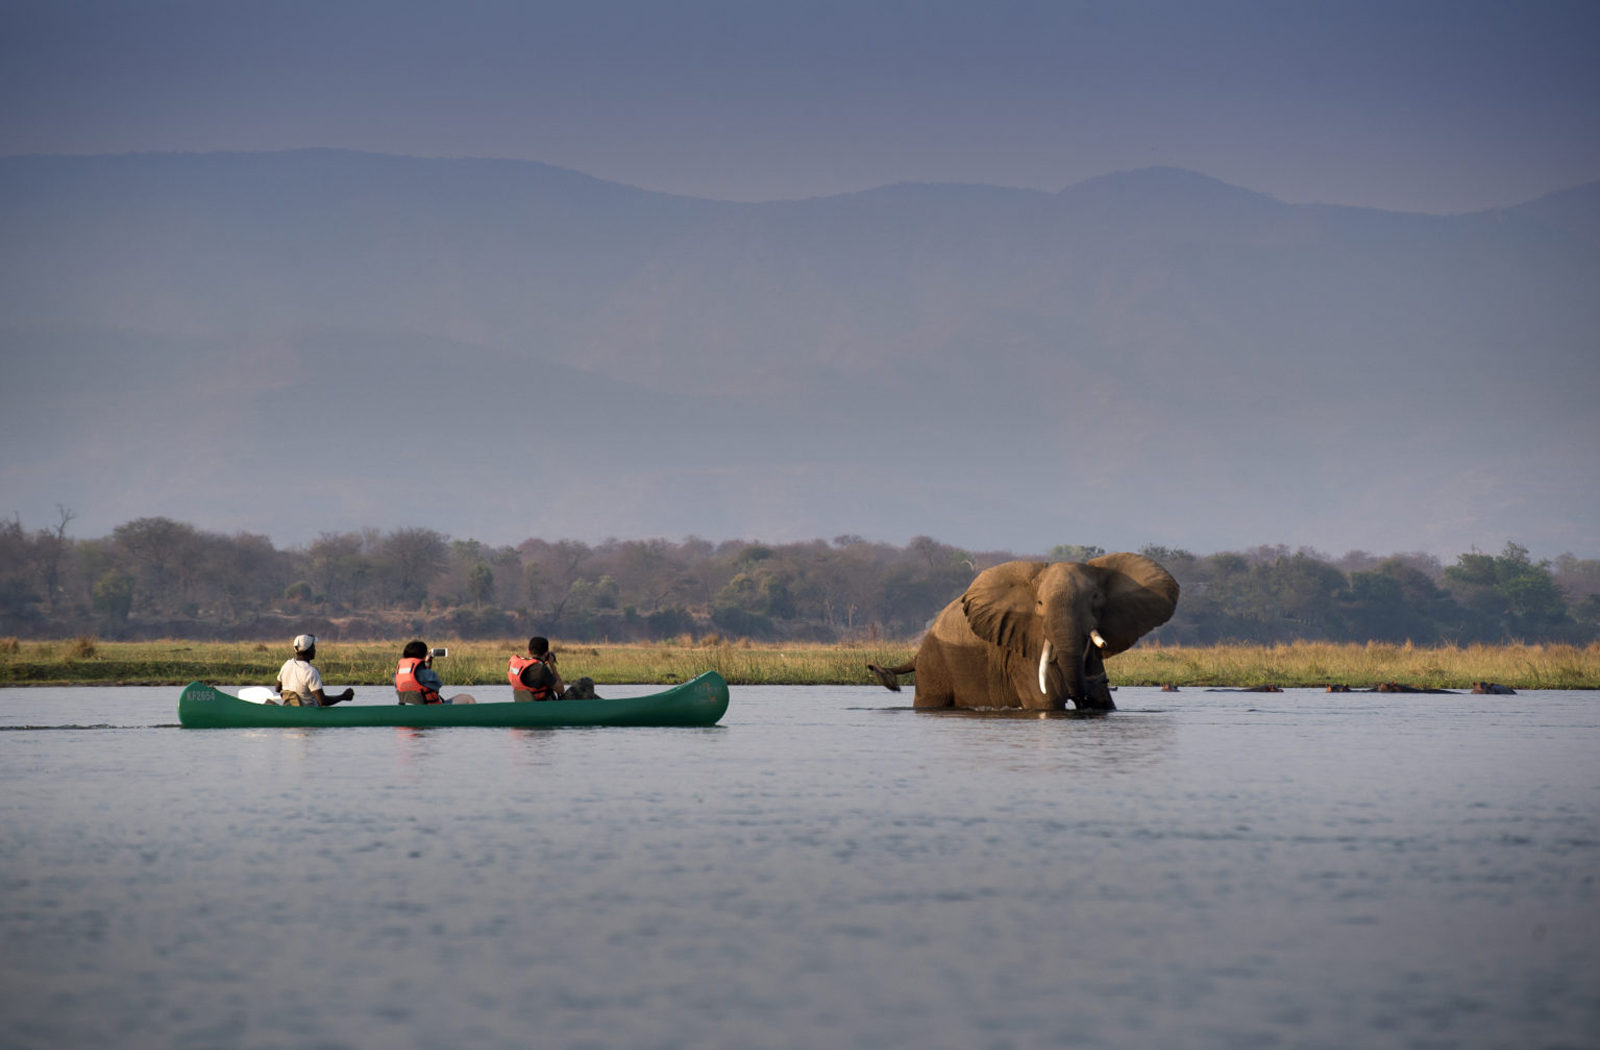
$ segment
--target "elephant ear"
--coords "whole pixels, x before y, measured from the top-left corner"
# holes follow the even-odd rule
[[[987,569],[977,576],[961,598],[962,608],[970,627],[979,638],[1001,647],[1025,652],[1038,646],[1036,639],[1041,632],[1036,611],[1035,579],[1048,566],[1045,562],[1012,561]]]
[[[1139,638],[1168,620],[1175,610],[1179,594],[1179,584],[1163,567],[1141,555],[1126,552],[1104,555],[1086,563],[1101,573],[1101,585],[1107,601],[1098,626],[1107,643],[1103,651],[1105,655],[1113,655],[1131,648]]]

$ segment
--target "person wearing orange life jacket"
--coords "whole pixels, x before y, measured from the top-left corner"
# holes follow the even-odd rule
[[[442,683],[431,667],[431,653],[424,641],[416,640],[407,644],[399,661],[395,678],[395,686],[400,704],[433,704],[446,703],[440,692]]]
[[[555,656],[550,652],[548,639],[535,635],[528,642],[528,657],[512,654],[508,663],[508,678],[513,690],[513,700],[519,702],[539,701],[560,699],[565,687],[555,667]]]

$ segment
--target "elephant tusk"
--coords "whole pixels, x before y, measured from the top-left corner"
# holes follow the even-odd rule
[[[1097,629],[1092,629],[1089,636],[1092,642],[1099,648],[1105,648],[1107,643]]]
[[[1049,693],[1047,686],[1047,671],[1052,653],[1052,648],[1050,642],[1046,640],[1038,669],[1038,680],[1041,693],[1048,697]]]

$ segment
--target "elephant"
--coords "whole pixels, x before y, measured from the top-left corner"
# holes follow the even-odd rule
[[[869,663],[868,668],[886,688],[899,691],[898,676],[916,672],[914,707],[1018,707],[1041,710],[1065,710],[1069,699],[1078,710],[1109,711],[1115,709],[1103,659],[1127,650],[1142,636],[1168,620],[1175,610],[1180,586],[1166,570],[1141,554],[1113,553],[1082,562],[1009,561],[982,571],[961,596],[946,606],[930,626],[912,660],[890,669]]]

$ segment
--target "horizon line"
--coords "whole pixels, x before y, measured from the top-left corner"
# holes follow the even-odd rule
[[[533,158],[467,154],[428,154],[384,151],[340,146],[294,146],[258,149],[138,149],[92,152],[0,152],[0,162],[16,160],[83,160],[152,157],[249,157],[319,153],[426,162],[525,165],[548,169],[610,185],[656,196],[738,206],[798,203],[840,199],[907,187],[968,188],[1055,197],[1100,181],[1149,172],[1169,172],[1192,176],[1289,207],[1331,208],[1399,215],[1418,215],[1441,218],[1472,216],[1517,209],[1551,197],[1600,184],[1600,178],[1554,188],[1517,202],[1464,211],[1439,212],[1397,209],[1322,200],[1292,201],[1191,168],[1169,164],[1154,164],[1113,170],[1072,182],[1056,190],[975,181],[903,179],[834,193],[746,200],[702,196],[668,191],[599,176],[583,170]]]

